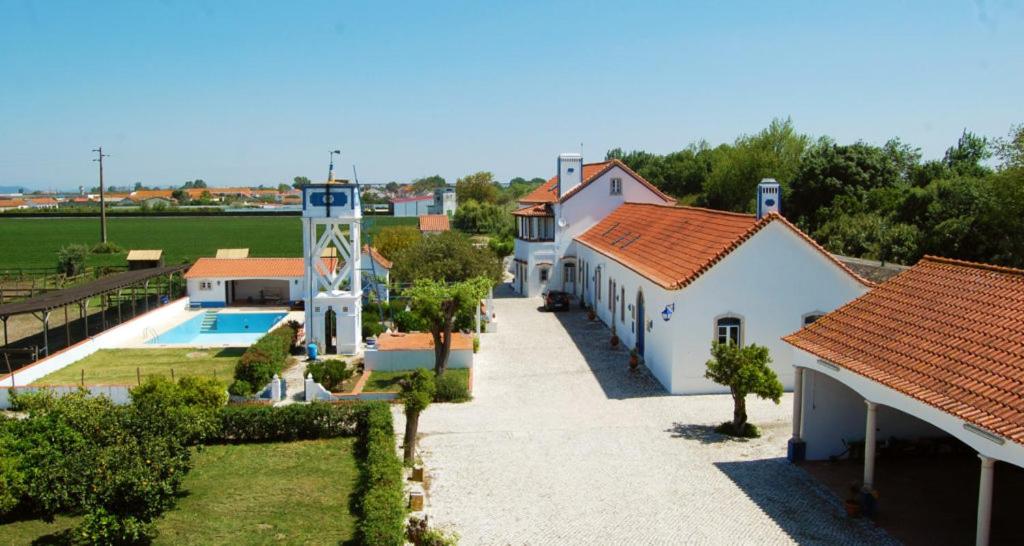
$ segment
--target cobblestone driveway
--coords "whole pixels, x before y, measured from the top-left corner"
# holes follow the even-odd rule
[[[627,350],[606,350],[608,333],[578,310],[556,314],[538,312],[538,299],[509,298],[496,300],[501,332],[485,335],[475,370],[475,400],[465,405],[433,405],[421,418],[421,453],[432,476],[428,509],[433,522],[458,530],[462,544],[636,544],[725,543],[779,544],[790,543],[847,544],[888,543],[888,537],[868,524],[847,519],[838,500],[783,458],[789,431],[790,395],[779,405],[752,400],[748,403],[751,419],[763,428],[763,438],[745,442],[723,439],[707,427],[731,417],[731,400],[725,396],[668,396],[652,377],[627,372]]]

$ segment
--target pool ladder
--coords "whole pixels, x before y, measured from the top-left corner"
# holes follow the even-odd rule
[[[201,333],[210,333],[216,329],[217,319],[217,311],[207,310],[204,315],[204,317],[201,326]]]
[[[157,337],[157,334],[154,328],[148,327],[143,329],[143,342],[147,342]]]

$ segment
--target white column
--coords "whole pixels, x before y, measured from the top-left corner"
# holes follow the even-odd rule
[[[864,471],[863,484],[864,490],[869,491],[873,489],[873,485],[875,461],[876,435],[876,414],[877,404],[870,401],[865,400],[867,407],[864,456]]]
[[[793,405],[792,430],[792,439],[798,442],[801,438],[802,416],[802,404],[804,368],[796,366],[795,371]]]
[[[979,454],[981,461],[981,466],[976,533],[976,546],[987,546],[989,543],[993,487],[994,469],[995,459]]]

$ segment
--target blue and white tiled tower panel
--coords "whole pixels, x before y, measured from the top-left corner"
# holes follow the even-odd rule
[[[304,298],[307,342],[315,343],[322,354],[357,354],[361,347],[361,206],[357,185],[331,182],[323,184],[312,184],[303,187],[303,241],[305,272],[305,291]]]
[[[757,185],[757,218],[759,219],[770,213],[776,213],[781,214],[781,185],[775,179],[765,178]]]

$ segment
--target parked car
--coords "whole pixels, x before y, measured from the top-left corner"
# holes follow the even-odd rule
[[[570,295],[565,292],[553,290],[546,290],[543,294],[545,310],[549,311],[564,310],[568,310],[570,307]]]

